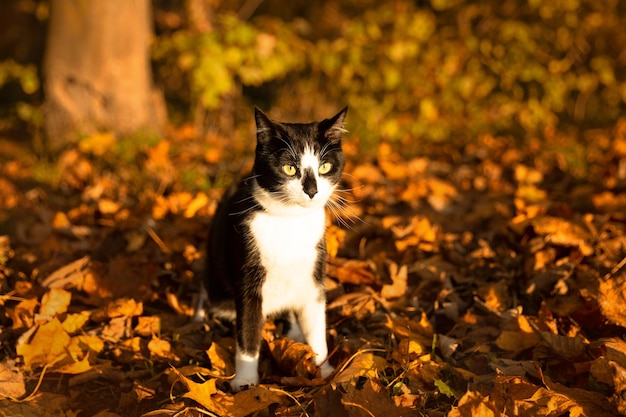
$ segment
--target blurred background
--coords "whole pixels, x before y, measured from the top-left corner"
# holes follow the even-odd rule
[[[60,149],[97,132],[113,132],[118,139],[136,133],[163,135],[167,127],[191,126],[198,137],[217,136],[245,139],[249,144],[253,106],[258,106],[282,121],[306,121],[331,115],[342,106],[350,105],[349,130],[361,153],[374,152],[380,140],[398,145],[405,154],[419,153],[421,145],[444,142],[464,145],[483,135],[506,135],[523,144],[536,139],[578,158],[584,150],[586,130],[614,126],[626,107],[626,4],[617,0],[496,0],[476,2],[461,0],[322,0],[318,1],[238,0],[161,0],[147,1],[13,0],[0,3],[0,129],[1,135],[35,143],[35,149]],[[564,131],[567,143],[552,140]]]

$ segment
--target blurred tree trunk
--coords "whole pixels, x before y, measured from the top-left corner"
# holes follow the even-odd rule
[[[153,88],[149,51],[152,33],[152,16],[150,0],[51,0],[51,11],[44,64],[45,130],[50,148],[57,149],[83,136],[99,131],[113,131],[117,136],[138,133],[160,133],[165,123],[166,114],[163,96]]]

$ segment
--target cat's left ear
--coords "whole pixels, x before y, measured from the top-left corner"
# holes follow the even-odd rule
[[[344,107],[341,111],[331,118],[321,121],[319,125],[320,131],[324,132],[324,136],[332,142],[340,143],[343,133],[348,132],[344,128],[344,123],[345,117],[347,113],[348,107]]]
[[[270,118],[263,112],[259,108],[255,107],[255,118],[257,130],[256,131],[258,140],[262,141],[263,139],[267,139],[271,138],[274,128],[274,124]]]

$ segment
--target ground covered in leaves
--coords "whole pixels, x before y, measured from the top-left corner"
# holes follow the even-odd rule
[[[357,152],[355,142],[345,141],[348,155],[344,188],[338,195],[349,204],[328,228],[328,338],[336,373],[327,381],[320,379],[309,361],[311,350],[282,336],[280,323],[267,323],[261,365],[262,385],[234,394],[226,384],[233,371],[233,326],[210,319],[202,324],[191,320],[207,230],[221,192],[233,173],[249,168],[253,138],[234,143],[230,138],[211,137],[200,142],[189,128],[174,129],[165,139],[116,141],[106,134],[83,139],[80,145],[46,162],[18,142],[2,139],[0,175],[0,409],[5,416],[456,416],[612,416],[626,413],[626,213],[626,119],[611,128],[566,135],[550,131],[521,145],[509,137],[481,136],[468,145],[426,145],[412,158],[383,142],[367,156]]]

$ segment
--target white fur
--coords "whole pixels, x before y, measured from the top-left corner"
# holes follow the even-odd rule
[[[316,179],[318,192],[311,198],[304,193],[301,179],[293,179],[286,184],[284,192],[278,197],[256,185],[253,191],[255,198],[263,209],[253,214],[249,222],[251,233],[260,257],[260,261],[267,274],[262,287],[262,312],[265,317],[285,311],[292,311],[296,313],[299,326],[294,326],[294,334],[298,333],[297,328],[301,329],[301,334],[316,354],[315,363],[321,366],[322,377],[327,377],[333,370],[332,366],[325,362],[327,355],[325,309],[325,299],[322,288],[315,282],[314,271],[318,256],[317,245],[323,237],[325,228],[325,204],[335,188],[325,179],[320,177],[318,171],[320,162],[311,149],[307,149],[301,159],[301,171],[311,167]],[[231,385],[236,389],[247,384],[256,384],[258,380],[257,368],[258,364],[258,355],[253,357],[238,351],[236,359],[237,374]]]
[[[255,356],[248,355],[237,349],[235,361],[236,369],[236,373],[235,377],[231,382],[231,386],[238,391],[242,386],[249,385],[249,386],[258,384],[259,379],[258,372],[258,366],[259,356],[258,352]]]

